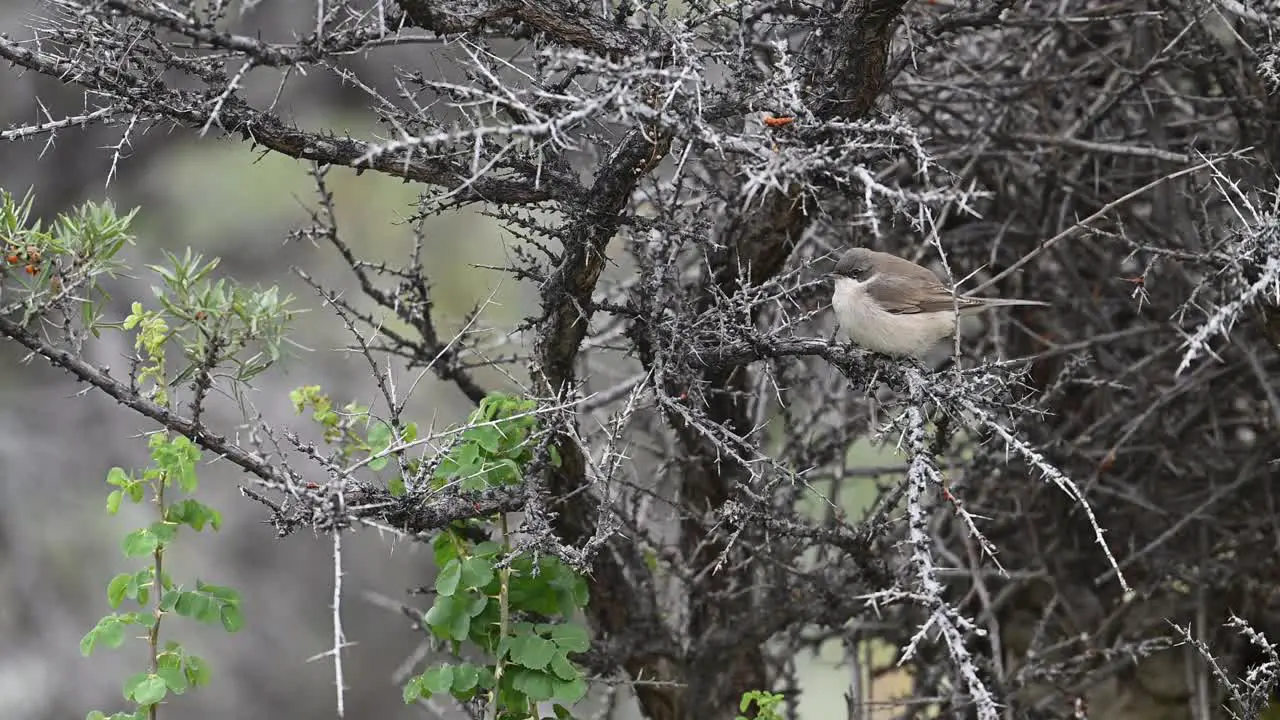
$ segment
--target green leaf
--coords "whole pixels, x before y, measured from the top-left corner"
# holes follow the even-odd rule
[[[118,513],[123,497],[123,490],[115,490],[109,493],[106,505],[106,510],[110,515],[114,515]]]
[[[422,698],[421,677],[413,677],[405,685],[402,691],[402,699],[405,704],[413,703]]]
[[[140,605],[145,605],[149,602],[150,592],[154,583],[154,570],[150,567],[144,567],[133,575],[127,589],[126,595],[132,598]]]
[[[111,485],[122,488],[127,486],[132,482],[127,472],[119,467],[112,467],[109,471],[107,477],[106,482]]]
[[[182,695],[189,686],[189,680],[179,667],[162,667],[157,669],[157,674],[164,682],[169,691]]]
[[[479,669],[475,666],[469,663],[465,663],[455,667],[454,671],[452,684],[450,689],[452,693],[459,694],[468,693],[473,690],[479,685],[480,675]]]
[[[112,614],[99,619],[98,623],[82,639],[80,645],[81,654],[88,657],[99,643],[111,648],[117,648],[122,644],[124,637],[124,628],[133,621],[135,616]]]
[[[476,443],[481,448],[491,455],[498,455],[503,438],[498,428],[492,425],[483,425],[469,428],[463,434],[463,438],[468,441]]]
[[[495,720],[526,720],[533,715],[529,707],[531,701],[526,695],[512,687],[511,675],[503,676],[503,682],[496,689],[497,700],[495,704],[501,708]]]
[[[207,686],[210,682],[211,676],[210,670],[204,660],[196,656],[189,655],[185,658],[184,671],[188,679],[193,687]]]
[[[188,524],[188,518],[189,506],[186,501],[180,501],[172,504],[165,509],[164,518],[169,522],[181,524]],[[193,517],[192,521],[203,525],[202,521]]]
[[[179,527],[175,524],[161,521],[153,523],[148,529],[159,541],[163,545],[171,542],[176,538]]]
[[[108,599],[109,603],[112,608],[118,608],[126,596],[126,593],[133,578],[132,574],[126,573],[117,574],[109,583],[108,588]]]
[[[471,622],[471,617],[464,612],[456,615],[452,620],[448,628],[447,635],[450,639],[461,642],[469,637]]]
[[[535,701],[544,701],[552,699],[555,695],[555,689],[556,681],[549,675],[540,671],[523,668],[515,668],[512,674],[512,687]]]
[[[143,528],[134,531],[125,536],[121,545],[125,557],[137,557],[151,554],[159,547],[160,541],[150,529]]]
[[[461,582],[465,587],[484,588],[494,579],[495,574],[491,559],[483,557],[473,556],[468,558],[462,563],[461,576]]]
[[[435,583],[435,589],[440,596],[452,596],[456,591],[463,574],[463,564],[456,559],[448,562],[437,577]]]
[[[469,617],[474,618],[484,612],[490,602],[490,597],[476,590],[468,590],[462,597],[465,602],[465,612]]]
[[[382,451],[390,447],[393,439],[393,433],[391,427],[386,423],[382,421],[374,421],[371,425],[367,434],[367,442],[374,454]]]
[[[513,575],[510,590],[510,598],[512,604],[526,611],[548,616],[557,614],[561,612],[561,605],[558,599],[558,595],[554,588],[550,587],[546,577],[534,577],[527,575],[527,565],[525,569],[516,568],[521,573],[517,576]]]
[[[204,619],[211,610],[211,604],[208,598],[200,593],[188,591],[179,591],[173,606],[173,611],[179,615],[196,619]]]
[[[522,632],[519,628],[520,623],[514,623],[508,634],[502,637],[498,645],[497,654],[499,658],[505,657],[509,659],[513,662],[517,662],[516,658],[523,655],[523,646],[527,641],[529,636],[527,632]]]
[[[445,530],[434,537],[432,541],[433,556],[436,566],[442,568],[450,562],[458,557],[458,549],[454,534],[451,530]]]
[[[131,308],[131,314],[123,321],[122,326],[124,330],[131,330],[138,325],[142,318],[143,310],[141,303],[133,302]]]
[[[552,626],[549,633],[551,640],[559,647],[567,652],[574,653],[585,652],[590,646],[587,630],[583,626],[573,623],[563,623]]]
[[[151,457],[154,465],[164,471],[165,482],[175,482],[184,492],[194,493],[198,486],[196,470],[200,454],[199,448],[184,436],[175,436],[170,439],[163,435],[153,436]]]
[[[181,660],[181,651],[180,644],[176,641],[169,640],[164,645],[164,650],[156,656],[157,666],[158,669],[175,669],[179,668]]]
[[[394,434],[391,428],[387,423],[380,421],[374,421],[366,436],[371,456],[377,455],[390,448],[394,440]],[[373,459],[369,463],[369,468],[375,472],[383,469],[389,462],[389,455]]]
[[[424,616],[424,620],[432,630],[439,637],[461,641],[467,638],[470,629],[471,617],[466,611],[466,603],[462,598],[450,596],[439,596]]]
[[[429,696],[431,695],[450,692],[454,679],[454,667],[448,663],[427,670],[422,676],[422,684]]]
[[[473,555],[480,557],[495,558],[503,552],[502,546],[496,542],[487,540],[476,545],[473,551]]]
[[[491,482],[496,485],[516,485],[524,479],[519,465],[511,459],[502,458],[489,466],[488,475]]]
[[[506,647],[505,651],[500,649],[499,653],[499,657],[511,652],[516,645],[522,645],[526,642],[528,638],[534,634],[534,625],[531,623],[518,621],[510,624],[508,634],[504,636],[500,647]]]
[[[549,670],[559,679],[563,681],[569,681],[581,677],[581,673],[564,654],[556,654],[549,664]]]
[[[585,680],[581,678],[568,681],[553,681],[552,699],[558,700],[570,703],[574,703],[582,699],[585,695],[588,689]]]
[[[527,668],[538,670],[546,668],[556,654],[557,646],[550,641],[536,635],[530,635],[520,639],[524,641],[513,643],[511,656],[513,661]]]
[[[453,453],[451,457],[459,468],[466,468],[466,467],[480,464],[482,460],[479,445],[475,443],[466,443],[458,447]],[[457,474],[462,474],[459,470]]]
[[[481,492],[489,488],[489,484],[486,473],[481,471],[481,466],[477,465],[467,467],[465,476],[460,474],[459,489],[465,492]]]
[[[454,477],[459,467],[457,462],[452,457],[444,457],[433,472],[433,479],[439,482],[433,483],[433,487],[442,487],[448,481]]]
[[[234,588],[206,583],[202,581],[197,581],[196,586],[198,590],[226,603],[233,603],[238,604],[240,601],[239,593]]]
[[[133,677],[126,683],[124,696],[128,699],[141,705],[154,705],[164,699],[167,694],[167,688],[163,679],[156,675],[148,673],[142,673]]]
[[[238,607],[234,605],[224,605],[221,610],[221,623],[226,631],[232,633],[238,632],[244,626],[244,619]]]
[[[91,630],[82,637],[80,644],[80,651],[83,657],[89,657],[92,653],[97,643],[100,639],[100,634],[95,630]]]
[[[477,409],[473,412],[472,417],[473,422],[479,422],[493,419],[506,398],[505,393],[493,392],[482,399]]]
[[[171,478],[176,479],[180,488],[187,493],[194,493],[198,488],[198,478],[196,472],[195,460],[184,461],[182,465],[171,470]]]

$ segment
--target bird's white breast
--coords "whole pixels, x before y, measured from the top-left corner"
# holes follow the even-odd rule
[[[886,311],[865,292],[865,283],[842,277],[836,279],[832,300],[833,308],[842,336],[865,349],[890,355],[923,357],[940,340],[953,334],[956,326],[954,312],[935,312],[908,314],[893,314]]]

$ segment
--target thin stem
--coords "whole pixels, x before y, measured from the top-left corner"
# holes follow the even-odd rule
[[[345,634],[342,623],[341,602],[343,587],[342,544],[341,540],[342,534],[340,529],[336,529],[333,533],[333,554],[334,576],[332,612],[332,619],[334,643],[334,677],[337,699],[337,718],[345,718],[345,696],[344,673],[341,653],[345,643]]]
[[[501,645],[501,639],[507,636],[509,627],[509,601],[510,565],[508,564],[499,571],[500,580],[499,596],[500,610],[500,619],[499,646]],[[498,704],[498,692],[504,668],[504,660],[499,654],[495,661],[494,687],[490,694],[489,703],[486,712],[486,720],[496,720]],[[508,522],[505,513],[499,513],[500,522],[503,540],[504,553],[510,553],[510,543]]]
[[[153,609],[153,622],[149,632],[148,639],[152,673],[158,675],[159,637],[161,622],[164,614],[161,607],[164,593],[163,580],[163,556],[165,544],[158,541],[153,554],[154,577],[152,583],[154,608]],[[160,519],[163,523],[165,516],[164,493],[168,481],[167,472],[163,472],[157,480],[155,502],[159,511]],[[157,720],[159,703],[148,706],[148,720]]]

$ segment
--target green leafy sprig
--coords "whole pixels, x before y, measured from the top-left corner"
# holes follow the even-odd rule
[[[137,571],[117,574],[107,585],[108,602],[115,612],[106,615],[81,639],[80,650],[87,657],[100,647],[119,648],[131,626],[144,629],[152,666],[129,677],[123,685],[124,699],[136,705],[133,711],[107,715],[100,711],[89,712],[86,720],[155,720],[160,705],[171,694],[180,695],[190,688],[208,684],[210,675],[207,663],[172,640],[161,644],[160,631],[163,619],[171,614],[191,618],[203,623],[220,625],[228,632],[237,632],[243,625],[239,594],[233,589],[197,580],[193,586],[180,586],[164,568],[165,552],[177,539],[183,526],[198,532],[207,527],[217,531],[223,522],[219,512],[192,497],[198,486],[196,470],[201,451],[185,437],[156,433],[150,437],[151,465],[138,474],[116,467],[107,474],[107,483],[114,488],[107,497],[106,511],[115,516],[125,501],[135,504],[150,501],[156,506],[156,520],[125,535],[120,547],[126,558],[146,558],[150,561]],[[137,610],[119,611],[128,600],[137,606]]]

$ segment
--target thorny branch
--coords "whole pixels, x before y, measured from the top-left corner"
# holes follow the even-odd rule
[[[478,369],[525,362],[543,426],[538,459],[520,490],[392,496],[367,476],[288,433],[258,427],[276,450],[240,448],[199,420],[208,387],[197,389],[189,418],[150,403],[133,384],[82,360],[77,345],[0,315],[0,333],[158,424],[187,435],[257,478],[244,492],[267,506],[279,531],[372,524],[421,538],[451,520],[524,510],[524,551],[552,553],[591,574],[592,668],[629,677],[644,715],[658,720],[729,716],[743,690],[798,687],[795,653],[832,638],[855,650],[871,639],[893,644],[914,685],[908,713],[930,704],[992,720],[1009,707],[1114,716],[1121,702],[1099,688],[1168,654],[1172,637],[1234,656],[1208,669],[1242,718],[1274,684],[1274,587],[1254,579],[1280,575],[1267,451],[1280,437],[1274,378],[1280,374],[1280,217],[1276,17],[1265,3],[1042,1],[975,6],[876,0],[664,4],[535,0],[324,2],[283,41],[216,3],[52,0],[27,39],[0,38],[0,59],[84,90],[84,106],[41,111],[35,123],[0,131],[2,139],[47,141],[79,127],[125,128],[112,164],[131,133],[175,125],[313,163],[319,209],[298,237],[327,243],[350,267],[364,297],[344,298],[298,270],[354,337],[396,429],[417,383],[398,385],[388,362],[442,378],[475,403],[490,389]],[[422,184],[418,219],[477,203],[514,235],[504,273],[537,286],[539,305],[513,332],[443,334],[430,280],[439,274],[420,224],[404,266],[366,262],[344,239],[324,176],[332,166],[374,171]],[[887,360],[832,341],[823,278],[833,255],[852,243],[897,252],[1006,295],[1051,300],[1054,308],[991,314],[941,369]],[[251,100],[245,82],[266,77],[285,87],[301,70],[360,92],[384,134],[364,138],[304,128],[277,103]],[[342,59],[438,48],[450,72],[346,66]],[[848,457],[872,439],[902,452],[903,464],[874,487]],[[441,431],[386,451],[406,474],[410,452],[430,463],[452,440]],[[1261,608],[1247,620],[1229,619],[1268,659],[1241,677],[1249,653],[1221,627],[1239,606]],[[1219,621],[1175,637],[1191,615]],[[463,323],[470,330],[489,322],[481,305]],[[849,715],[867,711],[859,680]],[[327,480],[308,483],[301,461]]]

